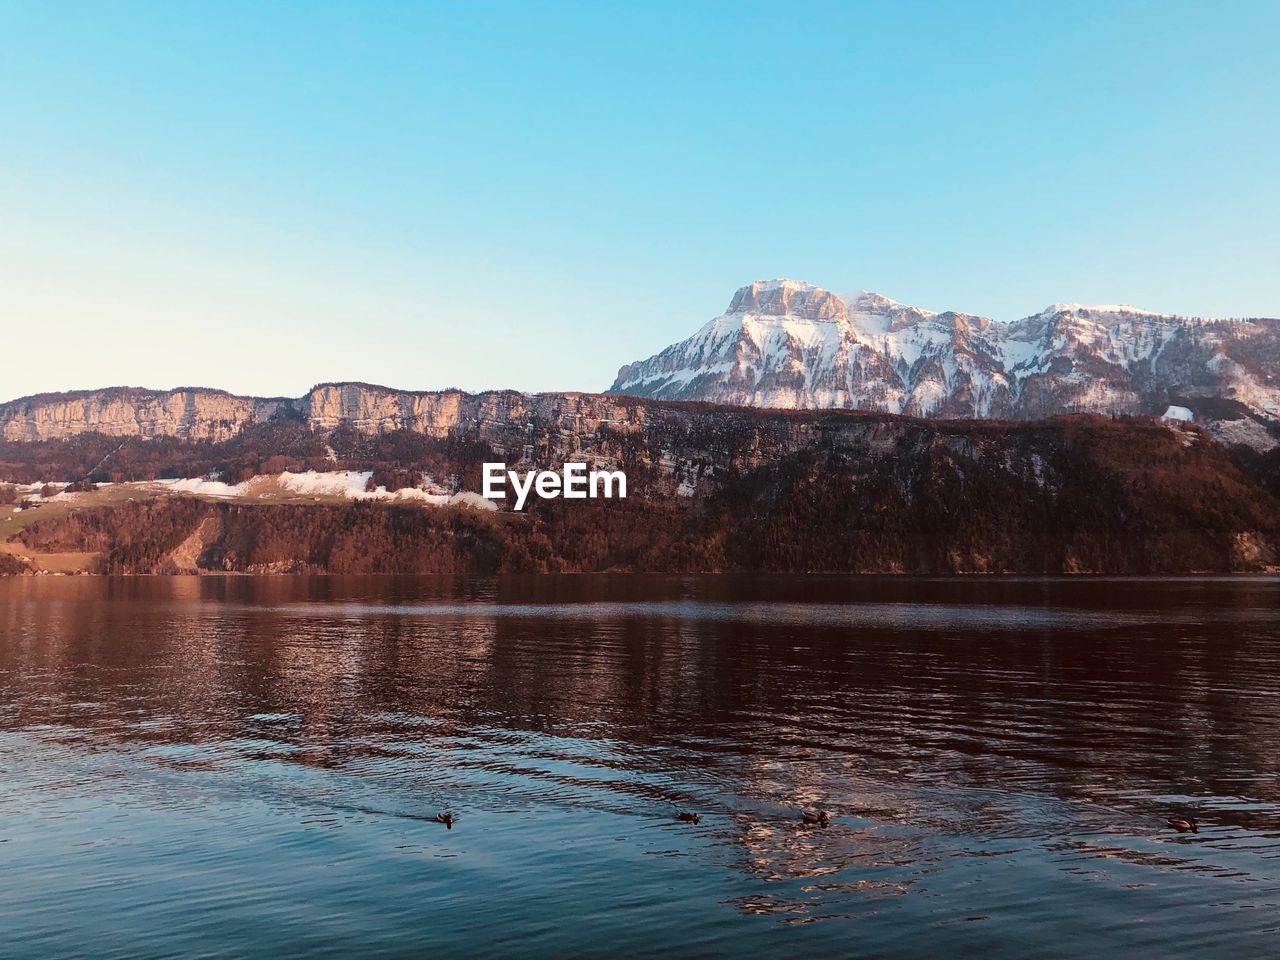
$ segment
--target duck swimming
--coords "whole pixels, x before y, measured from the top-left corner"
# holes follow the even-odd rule
[[[814,825],[825,827],[829,825],[830,821],[830,815],[827,811],[821,810],[815,811],[802,811],[802,819],[805,824]]]
[[[1166,822],[1172,828],[1180,833],[1191,832],[1198,833],[1198,819],[1194,818],[1169,818]]]
[[[676,815],[675,820],[682,822],[691,823],[697,825],[700,821],[700,815],[696,813],[684,811],[679,811]]]
[[[453,814],[449,812],[443,812],[435,815],[434,822],[441,823],[445,825],[447,829],[451,830],[455,819]]]

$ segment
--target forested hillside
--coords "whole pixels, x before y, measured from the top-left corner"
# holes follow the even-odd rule
[[[534,500],[524,513],[404,504],[223,502],[186,496],[166,496],[75,510],[27,526],[9,546],[14,554],[64,551],[93,554],[92,570],[111,573],[224,572],[434,573],[461,572],[773,570],[777,571],[1115,573],[1257,570],[1274,566],[1280,541],[1280,507],[1273,493],[1200,429],[1142,418],[1064,417],[1033,423],[930,421],[881,415],[734,410],[694,404],[659,404],[641,431],[601,424],[590,438],[535,420],[519,433],[520,446],[498,446],[460,428],[441,438],[405,430],[369,435],[343,427],[320,431],[289,417],[258,425],[224,442],[80,436],[67,440],[0,444],[0,477],[123,482],[212,474],[234,481],[282,470],[358,468],[394,484],[427,475],[450,490],[478,490],[480,463],[496,460],[530,469],[578,458],[627,470],[630,496],[624,500]]]

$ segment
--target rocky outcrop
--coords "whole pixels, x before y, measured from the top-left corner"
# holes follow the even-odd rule
[[[524,394],[516,391],[492,391],[473,395],[458,391],[408,392],[364,383],[321,384],[299,399],[242,397],[214,390],[189,389],[162,391],[127,388],[31,396],[0,405],[0,438],[16,441],[59,440],[89,433],[123,437],[175,437],[180,439],[223,441],[275,418],[297,418],[318,431],[344,426],[375,435],[402,429],[443,438],[460,428],[479,439],[522,437],[534,420],[570,424],[572,432],[593,433],[604,423],[621,432],[631,428],[637,413],[643,419],[644,402],[633,398],[573,393]]]
[[[179,573],[189,573],[199,570],[198,562],[201,555],[223,532],[222,518],[216,513],[203,518],[183,541],[170,552],[169,562],[174,570]]]
[[[109,388],[100,390],[35,395],[0,405],[0,438],[7,440],[40,440],[63,439],[91,431],[113,436],[173,437],[218,441],[234,436],[250,424],[267,420],[289,406],[290,401],[278,398],[268,399],[236,396],[223,391],[199,388],[158,391],[135,388]]]
[[[813,321],[825,321],[848,320],[848,311],[843,301],[833,293],[808,285],[757,281],[737,291],[730,305],[729,313],[753,313],[765,316],[790,316]]]

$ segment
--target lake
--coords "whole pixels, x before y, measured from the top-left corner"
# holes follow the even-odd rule
[[[0,914],[4,957],[816,956],[875,957],[1274,957],[1280,934],[1280,580],[1265,578],[1203,579],[547,576],[523,578],[14,578],[0,581]],[[1167,817],[1198,817],[1199,833],[1175,833]],[[827,827],[803,822],[805,809],[831,812]],[[444,810],[457,816],[451,830],[433,819]]]

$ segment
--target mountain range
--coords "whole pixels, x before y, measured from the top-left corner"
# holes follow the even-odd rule
[[[1197,422],[1223,444],[1267,452],[1280,446],[1280,319],[1207,319],[1155,313],[1124,305],[1057,304],[1009,324],[965,312],[923,310],[867,291],[842,296],[801,281],[756,281],[736,291],[725,313],[709,321],[692,336],[644,360],[622,366],[607,393],[650,399],[692,401],[775,409],[849,409],[929,418],[1035,420],[1063,413],[1174,415]],[[27,441],[62,439],[85,433],[223,441],[253,424],[289,416],[323,429],[345,424],[371,434],[402,429],[444,435],[464,421],[505,419],[512,408],[568,409],[592,394],[494,391],[476,395],[455,390],[414,392],[361,383],[322,383],[300,398],[239,396],[203,386],[162,391],[127,387],[35,395],[0,404],[0,439]]]
[[[1220,440],[1266,450],[1277,445],[1272,434],[1280,417],[1280,319],[1209,319],[1160,314],[1124,305],[1057,304],[1010,324],[958,311],[936,312],[909,306],[872,292],[839,295],[804,282],[782,279],[755,282],[736,291],[726,312],[708,322],[692,336],[644,360],[623,366],[608,392],[663,399],[693,400],[784,409],[845,408],[941,418],[1036,419],[1068,411],[1159,415],[1173,405],[1203,423]]]
[[[0,572],[223,573],[487,573],[559,570],[1133,573],[1280,569],[1280,321],[1187,319],[1121,307],[1055,306],[1007,325],[971,314],[930,312],[866,292],[844,297],[795,280],[756,282],[737,291],[728,310],[689,339],[622,370],[609,393],[408,391],[362,383],[322,383],[300,397],[247,397],[202,387],[156,390],[125,387],[36,395],[0,404]],[[473,509],[483,463],[553,470],[569,460],[627,471],[630,496],[605,503],[538,502],[522,513]]]

